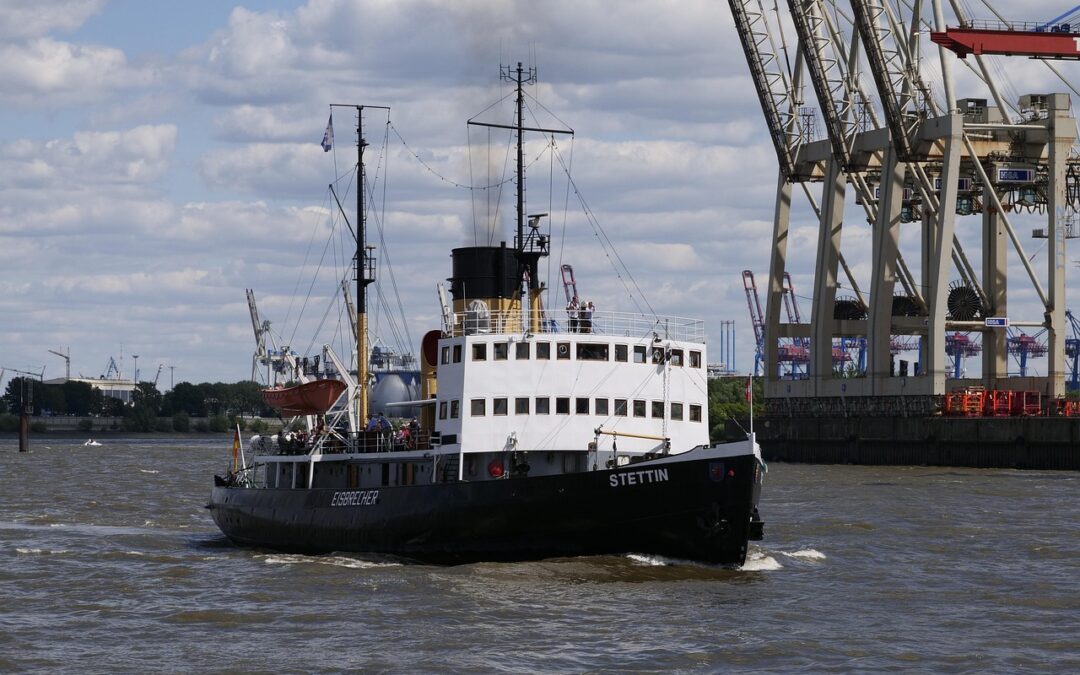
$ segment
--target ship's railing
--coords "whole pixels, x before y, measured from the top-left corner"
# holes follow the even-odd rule
[[[652,336],[690,342],[705,343],[704,320],[674,316],[648,315],[637,313],[606,311],[593,311],[590,316],[586,314],[574,314],[566,310],[545,310],[539,313],[524,314],[516,311],[498,312],[459,312],[451,314],[453,336],[481,334],[531,333],[550,334],[586,333],[601,335],[637,338]]]
[[[399,452],[414,450],[428,450],[432,447],[430,434],[422,431],[414,437],[405,437],[398,430],[394,432],[364,431],[356,433],[331,433],[322,435],[313,439],[302,433],[291,433],[279,438],[275,445],[268,436],[263,443],[251,449],[258,454],[294,456],[309,455],[314,449],[324,454],[337,454]]]

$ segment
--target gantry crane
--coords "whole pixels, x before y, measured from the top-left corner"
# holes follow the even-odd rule
[[[1008,388],[1006,325],[1047,328],[1050,357],[1048,392],[1056,394],[1063,385],[1062,358],[1064,276],[1059,263],[1065,253],[1055,214],[1080,202],[1080,179],[1080,160],[1068,157],[1077,133],[1066,95],[1026,94],[1016,104],[1006,103],[982,55],[963,63],[988,87],[992,99],[957,99],[953,86],[954,56],[938,48],[936,61],[923,51],[929,30],[944,30],[944,3],[898,0],[788,0],[787,5],[750,0],[728,0],[779,165],[768,292],[761,333],[775,337],[764,342],[766,397],[803,398],[811,409],[817,398],[852,397],[919,397],[920,408],[932,410],[935,397],[944,393],[949,369],[948,332],[981,332],[984,351],[982,379],[986,386]],[[794,185],[803,189],[819,228],[810,326],[780,324]],[[1021,189],[1046,210],[1050,247],[1044,283],[1026,255],[1004,205]],[[868,303],[844,259],[840,241],[850,188],[865,220],[874,226]],[[1006,294],[1006,251],[1011,243],[1043,308],[1029,318],[1009,315]],[[834,376],[831,349],[835,338],[865,340],[870,354],[866,377],[844,383]],[[810,338],[810,377],[804,382],[779,384],[779,338]],[[956,235],[956,217],[969,214],[982,216],[981,271],[970,263]],[[890,366],[898,347],[922,341],[919,375],[899,381]],[[921,236],[903,239],[918,242],[919,276],[912,274],[901,250],[901,227],[908,222],[921,229]],[[819,112],[803,106],[803,81],[809,81]],[[841,275],[846,275],[854,298],[837,298]],[[822,140],[811,136],[819,114],[827,136]],[[822,182],[819,207],[809,187]],[[893,289],[897,282],[903,287],[899,303]]]
[[[1033,58],[1074,60],[1080,58],[1080,25],[1070,22],[1080,11],[1079,5],[1047,22],[963,21],[960,25],[931,33],[931,40],[954,52],[962,59],[972,54],[977,55],[988,54],[1028,56]]]
[[[1070,324],[1072,331],[1072,337],[1066,339],[1066,347],[1065,345],[1066,356],[1070,363],[1068,369],[1069,374],[1066,382],[1067,390],[1072,391],[1080,390],[1080,380],[1078,380],[1078,362],[1080,362],[1080,321],[1073,315],[1071,311],[1067,310],[1066,317]]]

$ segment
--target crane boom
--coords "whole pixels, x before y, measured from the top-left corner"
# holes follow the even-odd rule
[[[62,358],[65,359],[66,371],[65,379],[70,379],[70,348],[68,354],[64,354],[63,352],[51,349],[48,349],[49,352]]]

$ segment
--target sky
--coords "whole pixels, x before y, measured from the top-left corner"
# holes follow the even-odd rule
[[[704,319],[712,362],[721,360],[722,321],[736,321],[736,369],[745,373],[753,367],[753,338],[740,271],[751,268],[763,287],[768,271],[777,164],[726,3],[714,1],[280,0],[234,4],[217,0],[153,3],[136,0],[0,0],[0,367],[62,376],[65,362],[48,350],[70,351],[72,376],[100,377],[112,357],[130,378],[137,354],[140,380],[179,381],[236,381],[250,377],[254,339],[244,290],[251,289],[280,342],[315,354],[315,328],[336,324],[338,309],[323,313],[347,262],[346,230],[326,187],[334,182],[352,221],[353,112],[335,112],[335,148],[325,153],[319,145],[333,103],[391,107],[364,112],[374,199],[369,234],[380,260],[373,315],[374,338],[392,348],[418,344],[423,334],[441,324],[436,284],[450,276],[450,248],[512,239],[514,196],[504,166],[508,136],[467,127],[467,119],[508,123],[507,86],[499,80],[500,65],[535,65],[539,82],[529,88],[531,119],[540,126],[573,127],[574,137],[557,137],[557,154],[537,138],[528,144],[527,212],[549,212],[554,247],[546,270],[550,305],[563,306],[558,265],[572,264],[580,293],[604,312],[651,307],[657,314]],[[817,229],[804,200],[795,207],[789,265],[805,315],[809,315]],[[993,67],[1009,95],[1066,89],[1041,63],[1012,58]],[[844,232],[844,250],[865,290],[869,287],[870,230],[854,221]],[[1067,9],[1059,2],[1014,0],[994,4],[1008,19],[1047,20]],[[986,96],[979,83],[960,71],[959,96]],[[1009,300],[1018,313],[1035,294],[1016,285]],[[1077,62],[1057,63],[1067,80],[1076,81]],[[390,325],[400,302],[409,333]],[[1039,270],[1040,241],[1023,238]],[[992,17],[980,3],[969,2],[973,17]],[[968,219],[960,238],[978,230],[977,219]],[[568,188],[561,164],[572,167],[573,187]],[[902,240],[910,246],[918,231],[909,227]]]

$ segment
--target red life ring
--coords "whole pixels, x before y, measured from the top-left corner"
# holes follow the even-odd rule
[[[503,461],[497,458],[491,461],[487,466],[489,474],[492,478],[501,478],[504,473]]]

